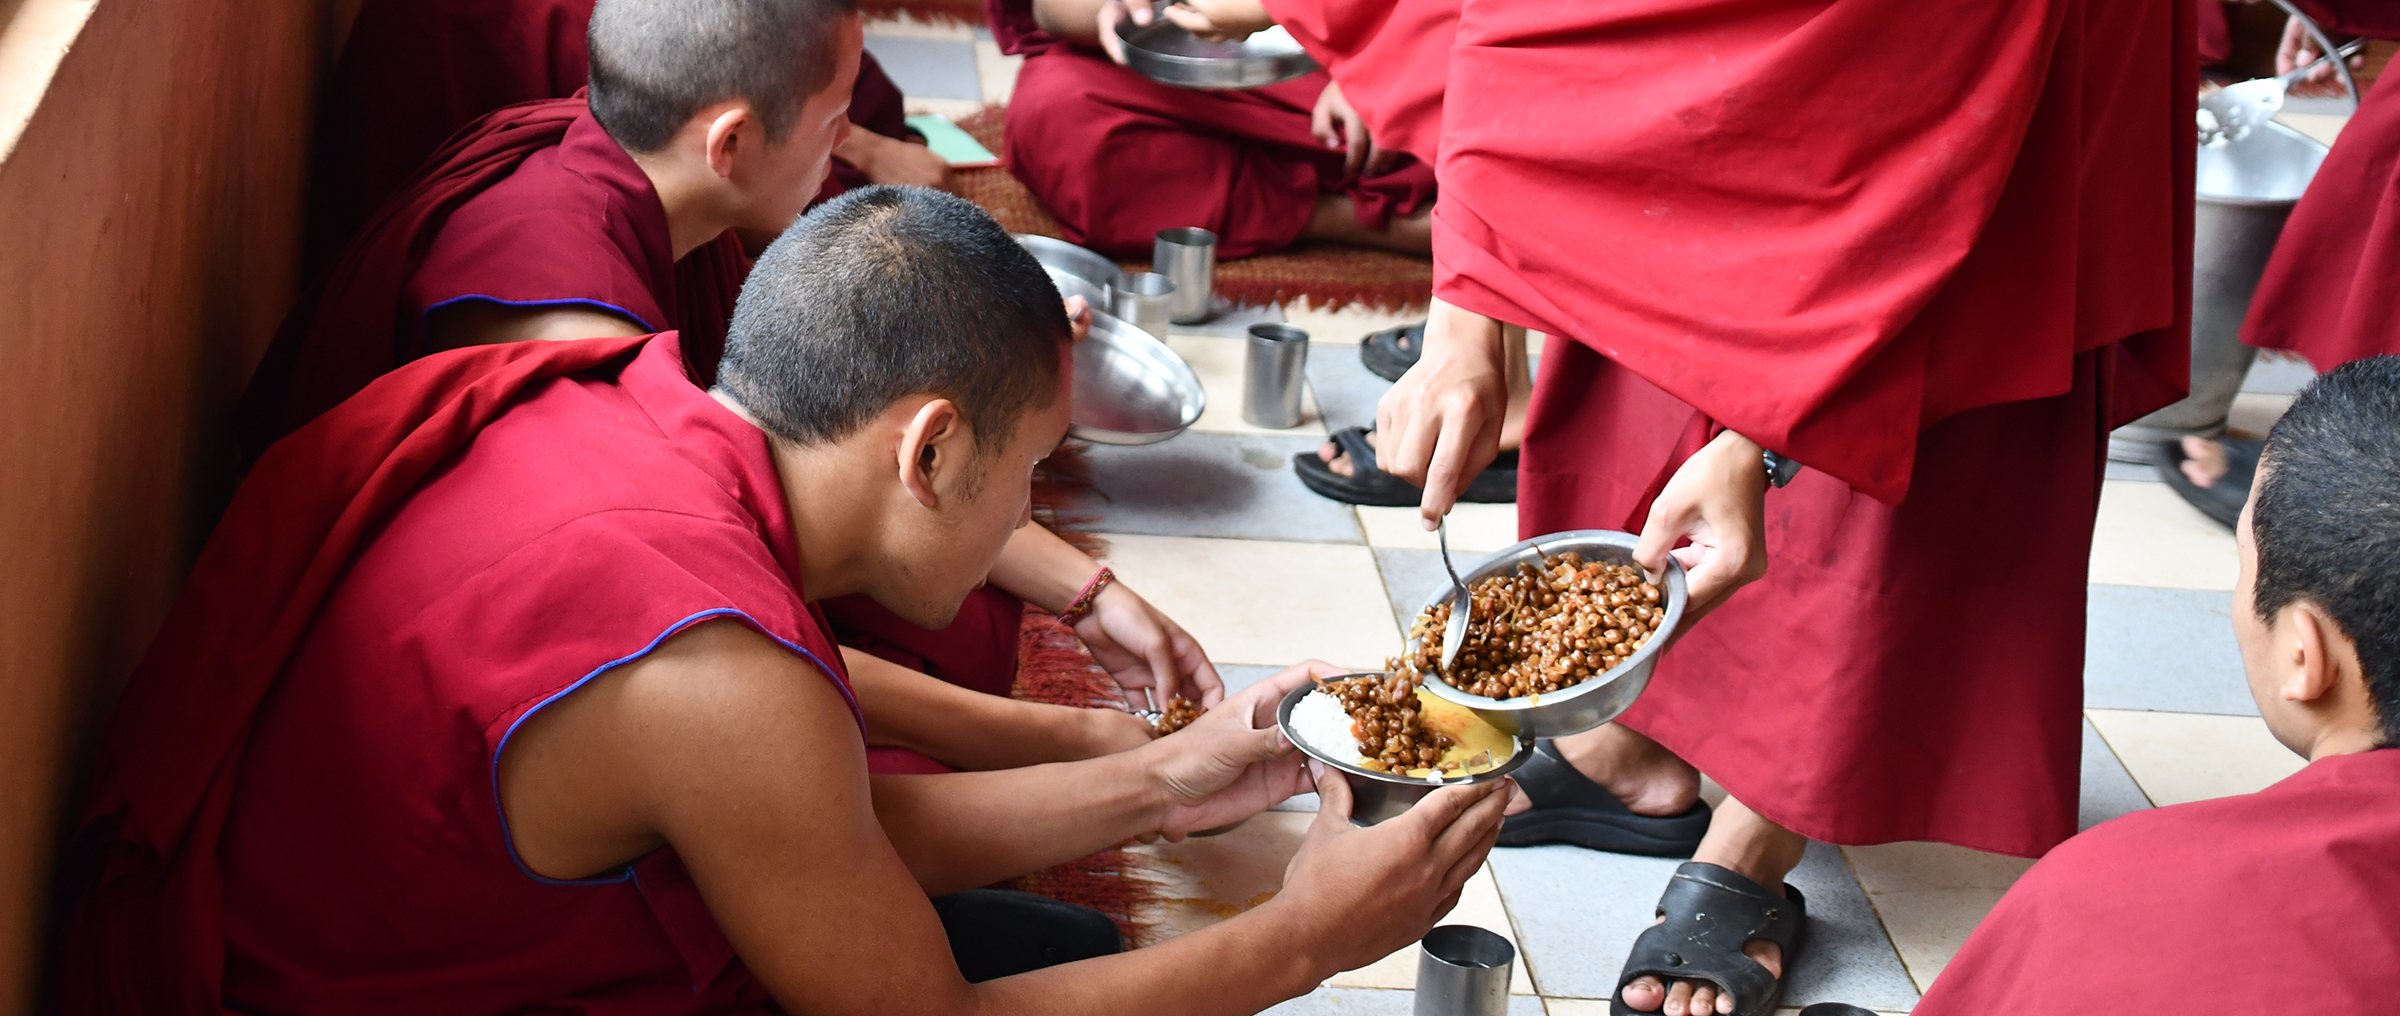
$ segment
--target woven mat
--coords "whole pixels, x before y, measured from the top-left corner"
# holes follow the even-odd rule
[[[986,24],[987,16],[983,0],[859,0],[858,9],[867,20],[888,19],[904,14],[922,22],[979,26]]]
[[[1304,243],[1284,251],[1218,262],[1215,291],[1243,305],[1280,305],[1304,299],[1317,309],[1331,310],[1353,303],[1387,312],[1427,306],[1431,295],[1431,266],[1428,260],[1343,245]],[[1005,167],[957,171],[952,174],[953,189],[989,212],[1008,230],[1065,239],[1062,227]],[[990,151],[1002,152],[1005,107],[989,106],[959,123]],[[1123,267],[1147,270],[1147,264],[1128,262]]]

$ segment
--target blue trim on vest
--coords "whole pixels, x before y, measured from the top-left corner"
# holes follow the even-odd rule
[[[600,308],[622,315],[640,326],[655,332],[663,330],[627,309],[602,301],[583,298],[571,298],[519,301],[508,300],[481,294],[466,294],[447,299],[428,306],[420,316],[420,328],[424,327],[433,312],[452,305],[468,301],[483,301],[510,307],[547,307],[580,305]]]
[[[514,848],[513,835],[500,800],[497,766],[510,738],[524,723],[545,708],[611,670],[647,656],[668,639],[700,622],[720,617],[739,617],[755,630],[807,659],[840,690],[864,733],[863,712],[847,683],[815,653],[774,633],[748,613],[737,608],[723,607],[701,611],[676,621],[639,650],[602,665],[534,705],[512,722],[493,751],[490,767],[494,801],[508,857],[525,876],[542,884],[560,886],[589,886],[621,883],[633,878],[637,861],[629,863],[614,875],[581,879],[554,879],[539,875],[526,866]]]

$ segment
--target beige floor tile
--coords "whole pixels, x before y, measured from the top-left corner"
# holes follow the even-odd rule
[[[1460,902],[1440,923],[1473,925],[1498,933],[1509,940],[1513,947],[1518,942],[1491,869],[1486,865],[1463,886]],[[1368,966],[1336,975],[1325,983],[1334,987],[1414,989],[1419,962],[1419,947],[1412,944]],[[1511,993],[1521,995],[1536,994],[1520,948],[1511,979]]]
[[[911,116],[920,115],[938,115],[954,121],[963,119],[982,110],[982,103],[976,100],[935,98],[910,96],[904,98],[904,113]]]
[[[1159,901],[1134,917],[1150,931],[1146,945],[1232,918],[1268,900],[1280,889],[1284,871],[1315,817],[1313,813],[1267,811],[1222,835],[1128,848],[1136,856],[1133,872],[1159,886]]]
[[[1463,503],[1455,506],[1448,520],[1452,554],[1486,554],[1516,542],[1518,538],[1516,505]],[[1419,510],[1413,507],[1400,508],[1360,506],[1355,509],[1370,546],[1389,549],[1439,550],[1437,533],[1423,529]]]
[[[2282,112],[2275,118],[2298,131],[2328,145],[2333,144],[2350,117],[2346,114],[2321,114]]]
[[[1543,1002],[1547,1016],[1608,1016],[1610,1009],[1609,1000],[1602,1000],[1556,997],[1544,997]]]
[[[2237,395],[2229,411],[2228,430],[2237,436],[2263,438],[2293,402],[2293,395],[2244,392]]]
[[[873,17],[862,21],[865,35],[964,41],[974,39],[973,29],[965,24],[943,21],[938,22],[917,19],[903,11],[888,17]]]
[[[1358,305],[1349,305],[1337,310],[1319,310],[1303,299],[1283,306],[1286,321],[1308,332],[1313,343],[1356,345],[1368,334],[1385,329],[1422,323],[1426,316],[1426,307],[1414,307],[1393,311],[1377,310]]]
[[[981,94],[986,104],[1006,104],[1013,93],[1014,84],[1025,57],[1003,54],[995,41],[977,38],[974,43],[976,63]]]
[[[2020,876],[2031,867],[2033,861],[1937,843],[1900,843],[1866,847],[1846,847],[1842,849],[1920,991],[1927,989],[1979,923]]]
[[[1312,392],[1303,392],[1303,422],[1295,428],[1272,429],[1253,426],[1242,419],[1244,373],[1247,339],[1171,334],[1166,343],[1185,359],[1199,378],[1208,397],[1206,409],[1193,429],[1206,432],[1269,434],[1293,436],[1323,436],[1326,432]]]
[[[1377,668],[1402,645],[1371,551],[1362,546],[1203,538],[1110,535],[1109,563],[1126,583],[1183,625],[1218,663],[1282,665],[1313,657],[1360,669]]]
[[[2256,792],[2298,771],[2306,762],[2274,739],[2261,719],[2253,717],[2094,709],[2085,711],[2092,723],[2150,800],[2160,806]]]
[[[2232,590],[2239,565],[2232,534],[2180,499],[2167,485],[2157,482],[2114,480],[2105,482],[2097,519],[2089,576],[2091,582],[2114,585],[2213,590]]]

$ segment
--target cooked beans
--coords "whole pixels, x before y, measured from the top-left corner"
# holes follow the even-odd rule
[[[1180,730],[1195,720],[1205,711],[1194,703],[1182,696],[1173,697],[1154,724],[1156,736],[1164,736]]]
[[[1639,650],[1663,618],[1661,590],[1636,567],[1585,561],[1578,552],[1545,558],[1541,570],[1521,562],[1513,574],[1485,578],[1472,585],[1473,621],[1447,681],[1459,689],[1493,698],[1517,697],[1566,689],[1607,671]],[[1421,615],[1411,633],[1420,645],[1407,668],[1422,674],[1440,671],[1441,639],[1451,611],[1446,601]]]
[[[1321,684],[1322,688],[1336,697],[1354,720],[1352,731],[1364,755],[1376,764],[1367,767],[1387,771],[1432,767],[1454,743],[1450,736],[1422,727],[1416,690],[1422,679],[1412,674],[1396,673],[1382,676],[1366,675]]]

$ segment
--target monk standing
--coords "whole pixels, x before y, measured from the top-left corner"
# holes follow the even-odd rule
[[[2135,812],[2077,835],[2034,866],[1983,920],[1914,1010],[1922,1016],[2000,1013],[2043,1016],[2104,1012],[2267,1012],[2290,1008],[2294,986],[2305,986],[2306,1007],[2335,1012],[2380,1012],[2400,995],[2400,922],[2386,905],[2400,890],[2400,738],[2400,588],[2390,580],[2400,562],[2400,370],[2400,357],[2385,355],[2335,368],[2302,393],[2268,438],[2259,483],[2236,532],[2241,562],[2231,619],[2251,691],[2270,733],[2310,763],[2298,773],[2258,793]]]
[[[831,154],[848,135],[847,102],[864,47],[853,5],[835,0],[601,0],[589,26],[590,96],[509,107],[453,139],[309,289],[253,377],[238,423],[253,454],[402,363],[440,349],[528,340],[627,336],[674,328],[695,377],[709,381],[748,261],[741,236],[776,236],[817,196]],[[1222,686],[1200,647],[1181,628],[1052,532],[1033,526],[1017,533],[993,578],[946,631],[928,632],[865,600],[829,604],[854,653],[882,765],[915,771],[994,767],[1092,756],[1146,742],[1150,727],[1130,714],[965,699],[923,676],[1004,698],[1013,680],[1025,601],[1063,612],[1090,591],[1074,629],[1139,704],[1163,707],[1175,694],[1213,705]]]
[[[1520,456],[1519,523],[1524,535],[1583,528],[1640,530],[1642,563],[1688,569],[1693,621],[1621,722],[1548,744],[1519,774],[1536,807],[1510,821],[1503,843],[1557,842],[1697,859],[1679,871],[1620,978],[1619,1006],[1635,1011],[1759,1013],[1770,1010],[1806,904],[1781,883],[1807,844],[1932,840],[2036,856],[2075,831],[2086,569],[2108,427],[2179,396],[2186,353],[2194,75],[2189,0],[1921,5],[1880,0],[1793,0],[1737,5],[1665,1],[1580,7],[1463,3],[1442,67],[1441,200],[1435,212],[1436,295],[1421,361],[1379,405],[1382,466],[1423,486],[1428,528],[1493,454],[1506,400],[1501,321],[1549,334]],[[1298,34],[1340,82],[1373,40],[1376,6],[1279,0],[1276,11]],[[1249,0],[1189,0],[1197,15],[1237,29]],[[1703,771],[1730,795],[1713,817],[1697,797]]]
[[[1253,1012],[1422,936],[1484,859],[1510,795],[1505,783],[1443,789],[1398,820],[1354,830],[1338,773],[1317,784],[1326,806],[1274,901],[1154,948],[971,985],[961,979],[926,897],[1004,879],[1138,835],[1176,836],[1238,820],[1306,785],[1303,765],[1271,721],[1274,701],[1329,666],[1296,667],[1146,749],[1082,763],[992,773],[869,777],[858,712],[814,601],[855,592],[931,627],[943,624],[1029,516],[1029,474],[1067,427],[1069,326],[1039,265],[971,204],[922,189],[872,188],[834,202],[768,250],[743,295],[718,389],[693,386],[672,335],[494,346],[428,357],[388,376],[273,449],[252,472],[111,720],[98,786],[75,845],[56,1001],[65,1013],[784,1012]]]
[[[1132,11],[1124,0],[987,0],[988,21],[1003,52],[1028,56],[1010,96],[1005,149],[1009,167],[1065,229],[1069,239],[1119,258],[1147,258],[1158,230],[1197,225],[1218,233],[1220,257],[1237,257],[1280,249],[1302,239],[1326,240],[1424,254],[1430,246],[1428,213],[1434,193],[1432,167],[1397,150],[1379,149],[1339,88],[1322,72],[1248,90],[1201,90],[1158,84],[1120,65],[1114,26],[1128,18],[1149,19],[1148,6]]]

